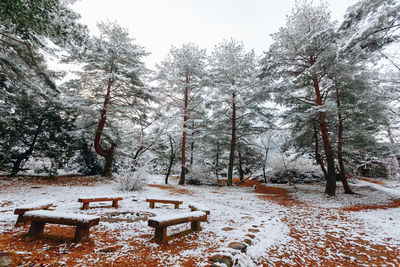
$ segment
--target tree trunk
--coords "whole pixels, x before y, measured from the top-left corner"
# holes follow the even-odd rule
[[[327,181],[325,191],[325,193],[331,196],[335,195],[336,189],[336,179],[335,168],[334,157],[332,149],[331,141],[330,139],[326,121],[325,118],[325,112],[320,112],[320,128],[324,147],[327,163]],[[313,85],[315,90],[316,98],[316,102],[318,106],[322,106],[323,102],[319,86],[319,81],[315,74],[312,80],[313,80]]]
[[[28,160],[32,153],[34,149],[34,147],[37,141],[37,139],[41,131],[44,119],[42,116],[39,121],[32,140],[30,144],[28,149],[23,153],[18,155],[16,160],[13,164],[10,175],[12,177],[16,176],[17,174],[21,169],[21,164],[25,159],[25,161]]]
[[[96,153],[104,157],[106,162],[105,165],[102,175],[108,177],[112,175],[112,164],[114,152],[115,144],[111,142],[111,147],[108,149],[104,149],[100,144],[102,132],[104,128],[106,120],[107,107],[110,100],[110,96],[111,88],[113,81],[109,78],[107,89],[107,91],[103,105],[100,122],[96,131],[94,145]]]
[[[238,161],[239,169],[238,167],[240,178],[240,182],[243,182],[244,180],[244,173],[242,163],[242,158],[241,151],[239,148],[238,153],[238,159],[239,163]]]
[[[185,87],[184,102],[184,111],[182,139],[181,156],[182,160],[181,165],[181,172],[180,176],[179,185],[184,185],[185,183],[185,176],[187,171],[186,166],[186,154],[185,156],[186,148],[186,134],[187,122],[188,116],[187,118],[188,106],[188,98],[189,90],[188,86]],[[189,82],[189,76],[190,75],[186,74],[186,82],[187,86]]]
[[[232,94],[232,117],[231,122],[232,120],[231,133],[231,137],[230,154],[229,161],[228,174],[227,183],[228,187],[233,185],[233,170],[234,160],[236,141],[236,95],[234,91]]]
[[[193,164],[194,152],[194,135],[195,125],[193,121],[192,123],[192,127],[191,131],[192,129],[191,138],[191,143],[190,158],[190,166],[191,168]]]
[[[266,174],[266,163],[268,158],[269,148],[269,144],[265,149],[265,158],[264,160],[262,169],[263,173],[263,178],[265,183],[267,183]]]
[[[2,168],[8,158],[9,154],[11,151],[11,150],[15,145],[18,141],[22,135],[23,131],[20,127],[17,131],[17,135],[12,142],[5,153],[2,160],[1,159],[0,165],[0,169]]]
[[[165,179],[165,184],[168,184],[168,179],[170,175],[172,166],[173,166],[174,159],[175,157],[175,153],[173,145],[172,137],[170,136],[169,135],[170,149],[171,149],[170,152],[169,163]]]
[[[388,136],[389,139],[392,144],[395,144],[395,140],[394,140],[389,124],[388,126],[387,124],[386,129]],[[395,154],[397,155],[395,156],[398,163],[399,168],[400,166],[400,156],[399,154]]]
[[[218,142],[217,144],[216,158],[215,165],[215,172],[217,180],[218,180],[219,176],[218,170],[219,168],[219,155],[220,145]]]
[[[316,162],[320,165],[321,169],[324,174],[325,179],[327,179],[328,175],[326,168],[325,168],[323,160],[321,155],[319,152],[319,144],[318,135],[318,131],[315,119],[313,119],[314,140],[315,142],[315,156]]]
[[[337,86],[336,89],[336,94],[337,100],[336,98],[337,105],[338,119],[339,123],[338,134],[338,143],[337,147],[338,153],[337,158],[338,156],[338,160],[340,171],[340,176],[343,186],[346,195],[347,194],[354,194],[352,190],[350,188],[347,181],[347,176],[343,159],[343,122],[341,110],[341,105],[339,95],[339,90]]]

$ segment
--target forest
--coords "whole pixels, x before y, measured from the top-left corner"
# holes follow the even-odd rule
[[[304,156],[320,167],[320,172],[326,180],[326,194],[335,195],[336,175],[340,176],[345,191],[351,193],[345,179],[350,175],[373,168],[383,169],[384,176],[396,176],[399,156],[396,132],[399,67],[396,62],[396,52],[399,23],[396,1],[362,1],[349,8],[341,25],[332,21],[325,7],[306,3],[298,4],[288,16],[286,25],[273,35],[273,44],[260,56],[245,48],[242,42],[234,39],[224,40],[208,53],[193,43],[171,48],[167,57],[152,70],[146,68],[142,59],[147,56],[146,48],[136,44],[127,31],[115,22],[102,22],[98,24],[101,36],[90,36],[86,27],[78,22],[79,15],[70,9],[66,3],[57,1],[40,1],[31,6],[23,1],[4,1],[1,5],[1,126],[0,168],[6,175],[14,176],[29,171],[55,175],[61,170],[71,173],[111,176],[128,170],[166,173],[166,183],[170,173],[180,173],[179,184],[202,182],[197,180],[226,177],[228,185],[232,185],[232,176],[261,175],[265,180],[269,154],[289,156],[288,162]],[[47,65],[50,58],[79,66],[72,78],[59,82],[65,77],[66,71],[51,71]]]
[[[198,201],[211,198],[202,186],[221,187],[239,203],[239,187],[261,191],[272,184],[296,194],[303,201],[309,201],[295,189],[319,185],[315,199],[334,203],[331,197],[350,199],[341,194],[376,200],[375,192],[363,191],[368,179],[380,178],[379,183],[393,184],[399,181],[400,161],[399,137],[400,97],[399,85],[400,77],[400,4],[398,0],[358,0],[349,6],[341,21],[333,20],[325,2],[297,1],[278,31],[271,33],[272,42],[261,55],[234,38],[221,40],[209,51],[192,42],[171,47],[167,56],[151,68],[144,63],[149,51],[135,40],[135,34],[114,21],[98,22],[99,35],[90,34],[88,27],[80,22],[80,15],[71,7],[75,0],[1,0],[0,6],[0,179],[5,187],[23,183],[37,177],[56,185],[59,177],[77,177],[74,183],[85,184],[87,179],[98,179],[93,193],[103,194],[110,183],[118,183],[121,194],[134,191],[138,192],[155,180],[166,190],[195,190]],[[252,251],[245,259],[234,255],[232,262],[240,267],[260,264]],[[6,198],[0,198],[1,208],[9,205]],[[393,258],[395,264],[400,262],[398,255]],[[284,261],[267,264],[286,265]],[[190,261],[185,261],[182,266],[191,266]],[[261,203],[253,212],[263,209]],[[290,201],[282,205],[289,209]],[[378,184],[368,185],[376,189]],[[290,265],[300,262],[285,262]]]

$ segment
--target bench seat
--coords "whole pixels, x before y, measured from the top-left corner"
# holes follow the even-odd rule
[[[210,213],[210,209],[207,207],[201,204],[196,203],[192,203],[187,206],[193,211],[202,211],[206,213],[208,216]]]
[[[150,206],[150,208],[154,208],[154,203],[158,203],[173,204],[175,209],[179,209],[179,205],[183,203],[183,201],[182,200],[174,199],[165,199],[153,198],[149,198],[145,200],[147,201],[145,202],[149,202]]]
[[[99,216],[68,213],[52,211],[40,210],[34,211],[29,211],[24,214],[24,219],[31,221],[31,225],[27,236],[34,236],[38,237],[43,233],[44,227],[46,223],[76,226],[76,229],[74,239],[76,241],[87,240],[89,237],[89,230],[91,226],[98,225],[100,220]]]
[[[192,211],[194,212],[189,212],[173,215],[162,216],[158,216],[151,218],[148,222],[148,226],[155,228],[155,241],[158,243],[164,243],[168,242],[167,229],[168,226],[186,223],[191,222],[191,231],[197,231],[201,230],[200,221],[207,221],[207,214],[202,211]]]
[[[45,200],[44,201],[40,201],[27,204],[19,207],[14,210],[14,214],[19,216],[18,217],[15,226],[19,226],[24,224],[27,222],[29,222],[25,219],[24,218],[24,214],[29,211],[38,210],[46,210],[52,206],[54,202]]]
[[[81,209],[84,210],[89,208],[89,203],[94,202],[112,201],[112,207],[118,208],[118,201],[122,200],[124,198],[120,197],[89,197],[87,198],[79,198],[78,201],[79,202],[83,203],[83,205]]]

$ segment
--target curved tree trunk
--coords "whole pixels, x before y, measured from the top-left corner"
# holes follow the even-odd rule
[[[230,154],[229,161],[228,174],[227,183],[228,187],[233,185],[233,170],[234,160],[236,141],[236,95],[234,91],[232,94],[232,117],[231,122],[232,120],[231,131],[231,137]]]
[[[27,161],[32,154],[37,141],[39,135],[42,129],[42,125],[44,121],[44,117],[45,116],[41,117],[39,121],[33,137],[28,149],[23,153],[18,155],[16,160],[13,164],[10,175],[12,177],[16,176],[17,174],[21,169],[21,165],[23,161]]]
[[[116,145],[112,143],[110,148],[109,149],[105,149],[101,146],[100,142],[101,140],[101,136],[105,125],[106,119],[107,107],[110,100],[110,96],[111,88],[113,81],[110,79],[108,82],[107,91],[103,105],[103,109],[101,114],[101,118],[95,135],[94,147],[97,154],[104,157],[106,162],[105,165],[102,175],[108,177],[112,175],[112,164],[114,152],[114,149]]]
[[[327,165],[327,181],[325,191],[325,193],[332,196],[335,195],[336,189],[336,178],[334,158],[331,142],[329,135],[327,124],[325,118],[325,112],[320,112],[320,128],[326,157]],[[319,81],[315,74],[312,80],[316,97],[316,102],[318,106],[323,106],[323,102],[319,86]],[[313,59],[310,60],[314,63]]]
[[[339,91],[337,87],[336,88],[336,94],[337,100],[336,98],[337,105],[338,119],[339,123],[338,136],[338,146],[337,144],[338,153],[337,158],[338,156],[338,160],[340,171],[340,177],[344,188],[345,194],[354,194],[352,190],[350,188],[347,181],[347,176],[343,159],[343,120],[341,110],[341,105],[339,95]]]
[[[9,146],[3,157],[3,158],[0,163],[0,169],[2,168],[8,158],[9,154],[22,135],[23,131],[20,127],[17,131],[17,135]]]

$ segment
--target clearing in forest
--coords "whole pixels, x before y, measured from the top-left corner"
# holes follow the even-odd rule
[[[60,178],[55,181],[34,179],[0,179],[0,251],[10,253],[15,265],[27,265],[40,263],[61,266],[79,265],[124,266],[131,264],[139,266],[209,266],[213,264],[210,259],[233,262],[235,266],[328,265],[333,264],[353,266],[370,265],[400,265],[400,232],[398,226],[400,222],[400,183],[384,181],[379,184],[363,180],[352,180],[351,185],[358,194],[345,196],[339,189],[336,197],[328,197],[323,194],[324,186],[320,184],[288,186],[284,185],[268,185],[247,181],[239,187],[176,186],[177,180],[172,179],[170,185],[163,185],[163,177],[154,175],[148,178],[149,183],[142,191],[120,193],[115,182],[89,178]],[[25,236],[30,226],[14,227],[17,216],[12,213],[16,207],[42,199],[51,200],[55,205],[49,209],[66,212],[101,216],[100,225],[90,228],[90,242],[73,242],[74,227],[54,225],[46,226],[44,234],[39,240]],[[190,227],[183,225],[168,227],[168,234],[173,236],[168,244],[159,245],[153,242],[154,229],[147,225],[148,218],[158,215],[172,215],[190,211],[189,203],[197,203],[210,208],[209,222],[201,222],[201,232],[179,233]],[[96,203],[86,210],[82,210],[77,198],[97,195],[119,195],[123,197],[118,209]],[[152,210],[145,198],[171,198],[184,200],[178,210],[169,204],[159,204]],[[242,246],[242,251],[231,247],[236,246]]]

